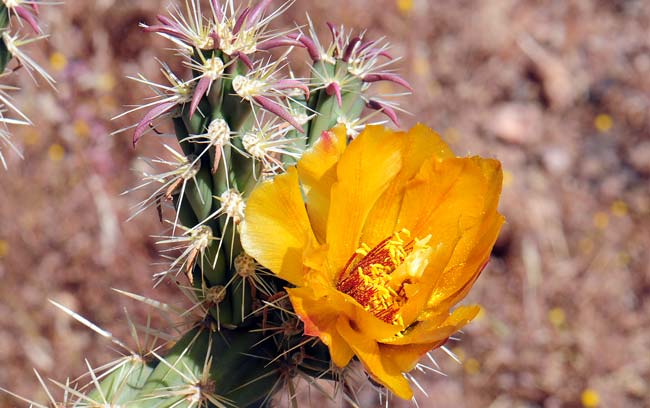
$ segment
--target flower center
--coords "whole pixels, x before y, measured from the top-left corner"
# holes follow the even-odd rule
[[[410,231],[403,229],[382,241],[375,247],[371,249],[364,243],[356,250],[341,273],[336,284],[337,290],[347,294],[353,298],[366,309],[384,322],[403,325],[403,319],[398,312],[408,299],[409,285],[417,282],[422,275],[427,265],[431,249],[427,244],[431,236],[420,240],[411,238]]]

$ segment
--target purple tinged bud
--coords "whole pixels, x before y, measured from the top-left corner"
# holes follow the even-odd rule
[[[376,44],[378,42],[375,40],[371,40],[363,43],[359,48],[359,52],[362,52]]]
[[[395,125],[399,127],[400,125],[396,112],[393,108],[386,104],[375,100],[369,100],[367,103],[367,107],[371,109],[377,110],[383,112]]]
[[[220,46],[220,43],[221,39],[219,35],[216,31],[217,30],[213,30],[209,35],[211,39],[212,37],[213,43],[213,48],[214,50],[218,50]]]
[[[241,52],[237,52],[232,56],[234,56],[240,59],[248,68],[252,70],[254,67],[253,63],[249,57],[245,54]]]
[[[31,6],[35,14],[38,15],[39,13],[39,8],[37,3],[32,3]]]
[[[272,1],[273,0],[263,0],[252,8],[246,23],[246,27],[247,29],[258,23],[264,11],[268,8]]]
[[[184,34],[177,30],[173,28],[161,25],[155,25],[153,26],[143,26],[143,31],[147,32],[151,32],[167,34],[176,38],[178,38],[184,41],[190,41]]]
[[[342,105],[341,87],[340,86],[337,82],[331,82],[326,88],[326,93],[330,96],[335,95],[337,99],[338,106],[341,107]]]
[[[340,33],[339,32],[337,28],[333,23],[328,22],[326,23],[330,31],[332,36],[333,42],[337,47],[337,51],[344,48],[344,42],[343,44],[344,38],[338,34]],[[340,57],[340,55],[334,55],[334,57]]]
[[[224,16],[219,0],[211,0],[211,5],[213,9],[217,19],[219,23],[223,23]]]
[[[211,171],[213,175],[217,173],[219,165],[221,160],[222,150],[220,146],[216,146],[215,151],[213,165]]]
[[[379,55],[383,56],[389,59],[389,60],[393,60],[394,59],[388,52],[383,49],[378,48],[380,49],[371,49],[368,53],[371,57],[375,57]],[[373,41],[368,41],[363,44],[359,49],[359,54],[378,43],[377,42],[376,40],[371,40]]]
[[[33,14],[27,9],[23,7],[19,6],[14,8],[17,15],[28,23],[35,33],[39,34],[42,32]]]
[[[207,93],[212,81],[212,79],[206,76],[205,76],[200,79],[195,88],[192,100],[190,106],[189,117],[192,118],[203,96]]]
[[[363,77],[363,81],[369,83],[381,81],[387,81],[395,83],[407,89],[412,92],[413,89],[408,82],[398,75],[390,73],[376,73],[372,74],[368,74]]]
[[[337,41],[338,39],[338,31],[336,27],[333,23],[329,22],[326,22],[326,24],[330,30],[332,37],[333,41]]]
[[[361,41],[361,37],[354,37],[349,43],[345,50],[342,60],[345,62],[349,62],[351,56],[357,46]]]
[[[288,36],[283,37],[274,38],[262,42],[256,45],[256,49],[262,51],[266,51],[274,48],[281,47],[296,47],[307,48],[301,40],[294,39]]]
[[[176,102],[166,102],[159,105],[153,108],[145,114],[136,127],[134,132],[133,139],[133,143],[134,147],[146,130],[151,122],[162,115],[171,110],[176,106]]]
[[[267,97],[261,96],[254,96],[253,98],[261,107],[283,119],[289,123],[301,133],[305,133],[304,129],[288,111],[276,102]]]
[[[303,83],[297,80],[287,79],[283,79],[276,82],[273,87],[278,90],[291,89],[298,89],[302,90],[305,95],[306,99],[309,99],[310,93],[309,87]]]
[[[239,32],[243,25],[246,20],[246,19],[250,12],[250,8],[246,8],[241,14],[236,21],[234,26],[232,30],[233,34],[237,34]]]
[[[386,51],[384,50],[373,50],[372,53],[376,56],[382,56],[390,60],[393,60],[394,58],[393,56]]]
[[[292,38],[300,42],[304,45],[313,61],[317,62],[321,60],[321,56],[317,46],[313,40],[307,36],[302,33],[299,34],[293,33],[286,36]]]

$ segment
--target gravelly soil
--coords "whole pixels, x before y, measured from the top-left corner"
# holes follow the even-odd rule
[[[551,1],[513,0],[437,2],[427,1],[299,1],[275,26],[304,21],[307,10],[320,28],[326,20],[369,31],[368,36],[386,36],[394,46],[391,53],[405,57],[398,65],[417,92],[402,100],[404,127],[421,121],[438,130],[459,154],[478,154],[500,158],[506,171],[501,210],[508,220],[494,253],[494,258],[467,300],[484,305],[484,313],[450,347],[465,363],[462,367],[440,352],[435,352],[447,377],[431,374],[417,376],[429,395],[417,394],[421,407],[568,407],[588,405],[596,394],[605,407],[650,407],[650,191],[650,3],[643,1]],[[0,176],[0,385],[24,395],[42,397],[31,368],[59,380],[82,373],[85,357],[96,367],[113,356],[106,341],[70,320],[46,301],[55,299],[114,332],[126,336],[123,308],[127,306],[136,320],[144,321],[147,310],[111,291],[114,287],[163,299],[178,299],[178,294],[168,286],[152,290],[151,275],[160,259],[151,236],[161,230],[154,210],[124,224],[138,196],[118,196],[136,183],[134,157],[156,153],[156,144],[146,140],[133,152],[128,135],[109,137],[111,131],[135,121],[133,116],[110,123],[108,119],[145,96],[146,90],[121,78],[140,72],[151,77],[158,75],[154,56],[169,58],[164,42],[138,30],[138,21],[150,21],[163,7],[158,1],[67,0],[64,6],[43,8],[52,35],[47,44],[32,47],[32,53],[47,66],[48,57],[58,49],[68,58],[64,69],[51,68],[59,83],[57,94],[44,86],[36,88],[24,72],[18,83],[26,89],[16,99],[38,126],[17,134],[25,149],[26,161],[11,160],[10,170]],[[0,394],[0,406],[11,406],[15,402]],[[410,11],[399,10],[398,4],[410,5]],[[377,404],[369,393],[368,407]]]

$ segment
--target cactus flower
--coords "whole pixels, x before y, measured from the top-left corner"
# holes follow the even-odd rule
[[[499,161],[477,157],[460,158],[430,129],[419,125],[407,132],[395,132],[379,126],[369,126],[348,146],[345,127],[341,126],[323,134],[319,142],[285,173],[259,185],[250,196],[241,230],[243,247],[258,262],[289,283],[287,290],[295,312],[303,322],[305,336],[318,336],[329,348],[332,360],[338,367],[345,367],[355,355],[373,378],[401,398],[410,399],[413,393],[405,376],[425,353],[444,344],[447,339],[476,316],[479,306],[453,307],[465,297],[486,264],[504,219],[497,211],[503,173]]]

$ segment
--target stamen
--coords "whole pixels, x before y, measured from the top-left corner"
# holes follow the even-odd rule
[[[403,264],[414,248],[414,242],[421,242],[412,240],[410,232],[405,229],[385,239],[372,249],[364,243],[356,250],[342,271],[337,282],[337,290],[347,294],[352,297],[368,311],[385,322],[402,325],[403,321],[399,313],[402,306],[408,299],[403,286],[407,281],[391,282],[398,276],[393,276],[393,272]]]

